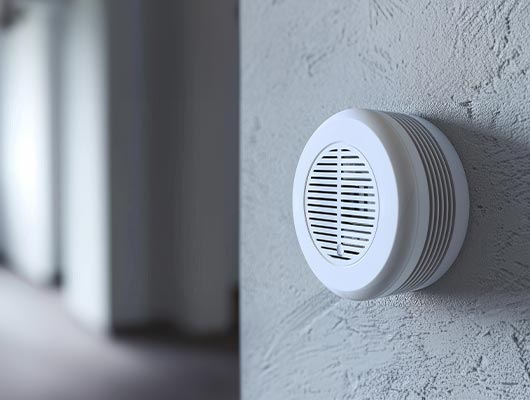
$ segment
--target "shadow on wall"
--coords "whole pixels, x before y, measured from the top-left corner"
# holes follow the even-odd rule
[[[470,219],[466,240],[463,248],[454,265],[438,283],[423,291],[427,294],[442,295],[456,295],[461,299],[469,296],[471,301],[475,301],[488,308],[499,306],[508,302],[515,305],[530,296],[530,222],[530,147],[528,141],[528,132],[514,129],[504,131],[494,128],[473,127],[469,125],[450,123],[446,121],[430,119],[446,133],[454,144],[463,162],[468,181],[470,193]]]

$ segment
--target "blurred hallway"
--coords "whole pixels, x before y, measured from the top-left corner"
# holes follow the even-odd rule
[[[239,27],[238,0],[163,0],[155,2],[148,0],[0,0],[0,400],[48,400],[239,399],[238,319],[239,243]]]
[[[187,343],[177,344],[176,339],[170,342],[158,340],[154,341],[126,339],[118,341],[98,335],[87,330],[69,316],[57,293],[50,289],[36,288],[5,270],[0,269],[0,383],[0,398],[7,400],[37,399],[42,400],[85,400],[195,399],[237,399],[239,391],[237,347],[229,345],[194,346]]]

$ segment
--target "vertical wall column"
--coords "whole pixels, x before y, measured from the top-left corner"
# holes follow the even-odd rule
[[[149,299],[149,264],[146,258],[148,233],[145,221],[148,214],[145,204],[147,172],[144,157],[147,138],[143,124],[145,101],[143,93],[142,17],[140,11],[140,0],[105,1],[79,0],[70,2],[64,54],[65,76],[62,114],[64,123],[64,133],[62,142],[63,164],[63,259],[65,274],[64,285],[67,302],[77,316],[92,326],[106,330],[142,325],[152,320]]]
[[[110,281],[111,275],[109,232],[109,161],[107,72],[105,18],[103,0],[78,1],[69,5],[64,47],[64,88],[62,112],[64,133],[61,144],[62,154],[63,234],[62,259],[64,271],[64,291],[67,304],[79,318],[91,326],[101,329],[108,329],[111,325]]]
[[[1,37],[2,65],[0,76],[0,181],[3,251],[11,267],[32,281],[46,283],[52,280],[57,271],[57,211],[56,206],[58,198],[56,159],[56,144],[58,132],[57,115],[55,111],[57,96],[54,64],[57,54],[56,44],[58,23],[57,19],[59,8],[51,4],[27,3],[21,9],[21,18],[3,32]]]

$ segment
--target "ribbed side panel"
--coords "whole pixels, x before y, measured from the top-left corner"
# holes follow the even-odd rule
[[[430,202],[430,210],[428,232],[424,248],[416,266],[412,273],[408,278],[394,293],[410,291],[420,287],[432,277],[446,253],[449,246],[453,230],[455,218],[455,197],[453,183],[448,164],[440,147],[431,134],[419,121],[406,115],[398,114],[390,114],[402,127],[409,135],[417,149],[426,172]]]

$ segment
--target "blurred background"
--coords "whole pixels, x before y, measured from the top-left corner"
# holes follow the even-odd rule
[[[239,52],[237,0],[0,0],[0,396],[1,400],[168,399],[234,399],[239,397],[238,344],[238,240]]]

